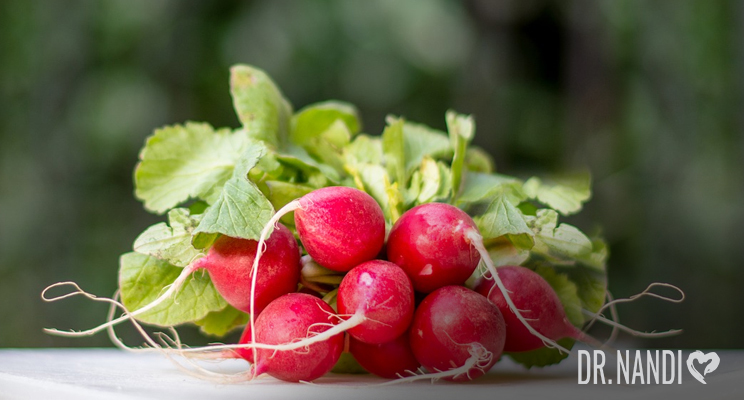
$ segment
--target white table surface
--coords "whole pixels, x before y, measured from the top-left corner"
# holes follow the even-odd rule
[[[217,384],[191,377],[180,371],[160,354],[134,354],[115,349],[0,349],[0,400],[29,399],[120,400],[145,399],[176,399],[180,400],[247,399],[265,400],[276,399],[342,399],[346,400],[367,399],[495,399],[538,399],[542,400],[571,399],[609,400],[614,399],[744,399],[744,351],[718,351],[721,361],[719,369],[706,376],[707,385],[697,382],[685,371],[682,385],[577,385],[577,358],[573,356],[556,366],[540,369],[527,370],[507,359],[500,360],[488,375],[469,383],[431,382],[423,381],[383,387],[370,386],[384,381],[368,375],[329,375],[318,380],[313,385],[286,383],[269,377],[238,384]],[[240,360],[217,364],[204,364],[212,370],[226,373],[239,371],[248,365]]]

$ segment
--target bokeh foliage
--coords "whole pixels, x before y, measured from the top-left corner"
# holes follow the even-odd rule
[[[569,1],[322,0],[302,1],[42,1],[0,0],[0,313],[0,346],[109,346],[106,335],[72,341],[42,334],[41,327],[84,328],[99,323],[106,309],[85,300],[46,305],[37,297],[44,286],[60,280],[75,280],[91,292],[108,296],[115,290],[119,255],[130,250],[135,235],[159,219],[146,213],[133,196],[132,170],[145,137],[160,125],[204,120],[215,126],[239,126],[228,93],[228,67],[235,63],[250,63],[268,71],[296,107],[332,98],[355,103],[361,111],[365,132],[379,135],[389,112],[444,130],[444,110],[475,114],[478,132],[474,142],[494,155],[498,169],[519,175],[588,168],[594,175],[594,196],[584,213],[568,221],[588,231],[600,226],[610,245],[610,288],[617,297],[638,293],[652,280],[674,283],[686,290],[689,299],[680,306],[646,300],[620,308],[623,322],[640,329],[685,328],[686,334],[672,339],[633,342],[644,347],[741,347],[744,272],[741,227],[744,223],[744,3],[733,1],[643,1],[637,0]]]

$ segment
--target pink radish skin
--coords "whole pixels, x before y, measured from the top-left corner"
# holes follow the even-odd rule
[[[420,366],[420,364],[414,356],[409,343],[409,335],[407,331],[404,334],[393,340],[382,344],[370,344],[362,342],[350,337],[349,350],[360,365],[367,371],[383,378],[394,379],[411,375],[412,373],[416,373]]]
[[[207,270],[216,289],[230,305],[246,313],[250,313],[252,266],[256,253],[257,241],[221,236],[209,250],[208,255],[195,263],[196,268],[203,268]],[[255,309],[256,315],[273,300],[282,295],[296,291],[300,276],[300,251],[296,241],[290,230],[283,225],[277,223],[277,227],[266,242],[266,251],[262,254],[260,270],[257,280],[255,295]]]
[[[338,290],[337,302],[339,314],[344,315],[362,314],[365,318],[362,323],[351,328],[347,331],[351,337],[363,342],[374,344],[389,342],[402,334],[409,327],[414,311],[414,293],[410,280],[404,271],[398,266],[390,262],[379,260],[373,260],[361,264],[350,271],[343,279]]]
[[[471,275],[480,261],[480,254],[471,244],[467,234],[468,230],[477,230],[475,223],[465,212],[451,205],[440,203],[428,203],[413,208],[402,215],[391,230],[387,243],[387,258],[404,269],[410,278],[416,291],[428,293],[442,286],[463,284]]]
[[[278,298],[268,305],[255,321],[255,335],[258,343],[273,345],[290,343],[327,330],[338,321],[332,308],[320,299],[310,295],[299,293],[291,293]],[[286,351],[265,349],[258,349],[253,371],[255,377],[265,373],[278,379],[291,382],[311,381],[324,375],[330,371],[338,360],[344,347],[344,334],[340,333],[326,340],[299,349]]]
[[[366,261],[374,259],[382,248],[385,237],[385,223],[383,211],[371,196],[357,189],[346,187],[326,187],[314,191],[302,197],[294,215],[297,231],[304,248],[311,257],[322,266],[340,272],[345,272]]]
[[[571,324],[557,295],[548,282],[537,273],[525,267],[519,266],[504,266],[497,268],[498,274],[505,287],[510,293],[510,297],[523,316],[529,320],[532,327],[545,336],[553,340],[557,340],[568,337],[587,342],[594,343],[594,339],[588,337],[582,332]],[[498,307],[502,314],[506,324],[506,339],[504,351],[509,352],[520,352],[534,350],[545,346],[542,340],[529,332],[509,308],[502,293],[497,289],[489,274],[485,278],[481,277],[476,283],[475,290],[485,296]]]
[[[504,320],[498,308],[483,296],[462,286],[445,286],[429,294],[416,310],[410,332],[410,342],[413,353],[418,361],[431,373],[462,369],[475,353],[479,355],[476,363],[469,368],[460,371],[455,375],[445,377],[445,379],[456,381],[472,380],[486,373],[499,359],[503,351],[506,334]]]

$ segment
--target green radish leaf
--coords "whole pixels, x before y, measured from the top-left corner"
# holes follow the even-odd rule
[[[300,198],[314,190],[314,188],[306,185],[279,181],[266,181],[267,191],[266,196],[276,210],[280,209],[287,204],[292,201]],[[281,218],[281,222],[289,226],[294,226],[294,213],[292,212]]]
[[[402,195],[404,207],[404,209],[409,209],[419,204],[418,199],[424,184],[421,170],[415,170],[412,175],[407,188],[402,191]]]
[[[516,245],[521,248],[531,248],[534,243],[534,232],[528,226],[524,216],[514,203],[519,201],[511,191],[505,190],[501,190],[495,197],[484,214],[474,219],[482,235],[486,239],[497,238],[506,235]]]
[[[301,146],[305,145],[325,132],[336,122],[340,121],[344,124],[351,135],[358,133],[361,129],[361,125],[358,111],[355,106],[348,103],[337,101],[328,101],[307,106],[298,112],[292,117],[290,139],[294,144]]]
[[[579,266],[575,267],[560,269],[577,287],[577,293],[580,299],[583,308],[591,312],[595,313],[605,304],[607,285],[607,276],[605,272]]]
[[[258,240],[261,231],[274,213],[274,209],[269,201],[248,177],[248,173],[257,163],[265,151],[265,147],[258,142],[253,142],[257,144],[248,149],[241,159],[232,176],[225,184],[224,189],[215,203],[206,210],[201,221],[193,233],[218,233],[233,237]]]
[[[268,186],[268,190],[267,197],[275,208],[279,209],[292,201],[300,198],[314,190],[314,188],[303,184],[291,183],[279,181],[266,181],[266,185]]]
[[[406,176],[409,177],[412,172],[418,168],[425,157],[429,157],[434,159],[447,158],[451,157],[453,151],[448,138],[444,132],[430,128],[426,125],[405,121],[403,127],[405,166]]]
[[[364,164],[383,164],[384,158],[382,147],[382,141],[380,137],[374,137],[362,134],[357,136],[349,145],[344,148],[343,153],[345,163],[349,165]]]
[[[209,206],[209,204],[204,201],[195,201],[188,206],[187,209],[190,214],[190,215],[195,216],[203,213]]]
[[[292,116],[292,106],[283,96],[278,87],[264,71],[247,65],[235,65],[230,70],[230,89],[236,113],[245,131],[249,137],[269,143],[273,147],[284,147],[287,143],[287,138],[289,134],[290,120]]]
[[[548,265],[541,265],[534,270],[545,279],[556,293],[562,304],[567,317],[573,325],[580,328],[583,324],[585,320],[582,311],[582,303],[578,291],[577,285],[569,279],[568,275],[556,272],[554,268]]]
[[[333,286],[339,286],[344,277],[344,273],[328,269],[320,265],[313,259],[308,256],[303,257],[302,263],[301,278],[303,282],[303,286],[316,290],[320,293],[326,293],[330,290],[318,288],[316,289],[313,288],[314,284]]]
[[[202,232],[200,233],[195,233],[192,237],[191,243],[194,248],[201,250],[208,249],[217,239],[221,235],[218,233],[206,233]]]
[[[421,184],[417,191],[417,196],[416,203],[420,204],[443,200],[449,198],[452,190],[451,183],[451,172],[447,166],[440,162],[434,160],[428,156],[424,156],[419,171]]]
[[[286,169],[283,164],[278,161],[276,151],[266,148],[263,156],[259,160],[255,167],[250,170],[248,176],[252,182],[259,184],[267,180],[272,180],[285,179],[285,177],[294,177],[293,171]]]
[[[388,222],[393,222],[399,218],[402,212],[403,200],[401,192],[398,189],[397,183],[391,183],[387,170],[383,166],[376,164],[357,164],[355,165],[347,165],[347,169],[353,178],[357,188],[366,192],[376,200],[383,210],[385,217]]]
[[[225,182],[231,177],[236,164],[249,144],[245,134],[239,131],[234,133],[227,129],[214,130],[208,123],[189,123],[185,125],[176,125],[159,129],[147,139],[146,143],[140,154],[140,161],[135,170],[135,196],[144,202],[144,207],[149,211],[161,214],[191,198],[204,200],[210,203],[214,202],[219,195]]]
[[[406,186],[406,162],[405,141],[403,131],[404,120],[389,117],[387,126],[384,130],[382,136],[382,144],[385,160],[385,165],[389,175],[394,182],[400,182],[400,185]]]
[[[589,173],[580,173],[578,174],[561,176],[550,179],[546,179],[546,182],[536,177],[531,178],[525,182],[524,189],[530,198],[534,199],[558,211],[564,215],[568,215],[576,213],[581,210],[583,203],[587,201],[591,196],[591,178]]]
[[[353,355],[349,352],[342,352],[340,358],[334,366],[331,371],[332,373],[341,374],[369,374],[356,360]]]
[[[249,321],[249,315],[229,305],[221,310],[208,313],[204,318],[193,322],[200,327],[201,332],[213,336],[221,337],[238,328],[244,328]]]
[[[583,265],[603,272],[606,268],[606,263],[609,253],[608,245],[600,238],[595,238],[591,240],[592,246],[592,252],[578,258],[578,261]]]
[[[184,208],[176,208],[168,212],[169,223],[161,222],[146,229],[135,241],[133,247],[137,253],[148,255],[167,261],[173,265],[183,268],[205,254],[201,249],[195,248],[192,244],[192,233],[201,220],[202,215],[190,215],[189,210]]]
[[[157,258],[137,253],[125,253],[120,259],[119,282],[122,302],[128,310],[135,311],[157,299],[165,290],[167,286],[173,283],[183,270]],[[205,271],[197,271],[193,275],[173,297],[166,300],[152,310],[138,317],[137,320],[147,323],[160,326],[172,326],[188,322],[193,322],[206,317],[208,313],[225,308],[227,304],[214,287]]]
[[[524,249],[516,246],[507,238],[500,238],[490,242],[487,247],[490,256],[493,262],[496,267],[512,265],[513,266],[521,265],[528,259],[530,254],[529,250]]]
[[[524,203],[520,203],[518,207],[522,213],[526,216],[531,216],[535,217],[537,213],[538,209],[533,203],[529,202],[522,202]]]
[[[424,125],[405,121],[389,115],[387,119],[388,125],[382,134],[382,142],[385,158],[385,163],[389,174],[401,187],[406,185],[413,172],[418,168],[425,157],[438,158],[447,157],[453,153],[449,141],[443,132],[432,129]]]
[[[454,154],[451,165],[452,175],[452,179],[453,197],[458,197],[461,188],[460,185],[463,177],[466,154],[468,145],[473,138],[475,133],[475,123],[473,117],[459,114],[450,109],[446,114],[446,119],[451,146],[454,150]]]
[[[465,160],[467,171],[476,172],[487,174],[492,174],[495,170],[495,163],[490,155],[484,150],[475,146],[471,146],[466,150]]]
[[[337,120],[328,127],[325,131],[318,135],[309,139],[304,146],[308,153],[320,162],[333,168],[341,174],[344,174],[344,166],[343,149],[351,142],[351,133],[345,123],[341,120]]]
[[[281,163],[301,171],[308,177],[307,182],[312,186],[317,188],[337,184],[342,180],[339,174],[333,167],[317,161],[312,158],[304,148],[293,145],[288,145],[284,153],[277,153],[276,158]]]
[[[568,353],[563,353],[554,348],[543,347],[543,348],[525,352],[511,353],[506,353],[511,359],[527,368],[538,367],[543,367],[560,363],[563,360],[568,357]],[[565,338],[557,341],[559,345],[569,350],[573,348],[575,340],[569,338]]]
[[[497,194],[506,190],[512,198],[517,198],[520,200],[514,204],[516,205],[528,197],[522,188],[521,183],[518,179],[508,176],[497,174],[487,174],[475,172],[469,172],[465,175],[460,195],[457,199],[457,205],[472,203],[478,203],[490,200]]]
[[[528,216],[525,217],[530,227],[534,232],[535,239],[535,245],[531,251],[547,257],[553,262],[566,261],[572,263],[577,259],[583,258],[589,256],[593,248],[592,244],[588,237],[575,227],[565,223],[558,224],[558,212],[548,209],[538,209],[536,217]]]

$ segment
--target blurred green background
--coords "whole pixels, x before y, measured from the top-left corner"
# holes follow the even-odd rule
[[[444,129],[444,111],[450,108],[477,116],[476,143],[494,155],[499,171],[519,175],[588,167],[594,176],[594,196],[583,213],[567,220],[588,231],[601,226],[612,248],[609,266],[610,289],[617,298],[640,292],[650,281],[672,282],[685,290],[689,298],[680,306],[647,299],[620,307],[621,321],[640,330],[683,328],[686,333],[674,338],[630,342],[643,347],[741,348],[744,328],[744,134],[744,1],[546,1],[433,0],[381,1],[177,1],[173,0],[51,1],[1,0],[0,15],[0,347],[75,346],[111,346],[105,334],[83,339],[65,339],[44,335],[42,327],[86,329],[105,319],[106,307],[83,299],[45,305],[38,295],[47,284],[72,279],[93,293],[109,297],[117,286],[118,255],[129,250],[138,233],[161,218],[147,214],[133,196],[132,171],[144,139],[155,127],[189,120],[206,121],[216,126],[238,126],[228,91],[228,67],[235,63],[250,63],[268,71],[296,107],[332,98],[350,101],[360,108],[367,133],[380,133],[388,112]]]

